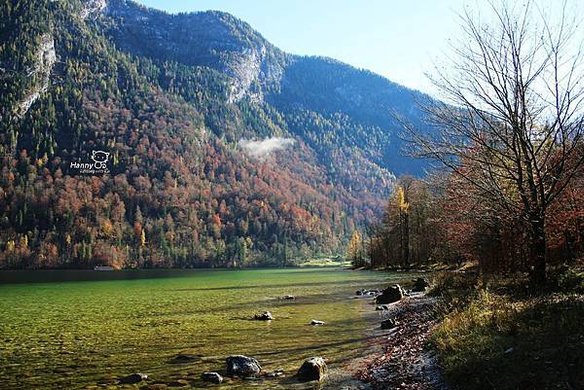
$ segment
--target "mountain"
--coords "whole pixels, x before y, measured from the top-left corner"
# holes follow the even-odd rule
[[[11,0],[0,5],[0,237],[0,268],[91,267],[100,263],[120,267],[173,267],[284,264],[296,258],[340,252],[353,230],[379,215],[397,174],[423,172],[425,162],[402,157],[396,114],[422,127],[423,116],[415,103],[429,98],[372,73],[327,58],[294,56],[277,49],[247,24],[225,13],[215,11],[172,15],[123,0]]]

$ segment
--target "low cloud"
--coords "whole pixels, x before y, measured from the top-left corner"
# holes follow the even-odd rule
[[[262,140],[247,140],[243,139],[239,141],[238,145],[245,153],[254,158],[261,159],[265,158],[272,153],[293,146],[296,142],[294,139],[290,138],[274,137]]]

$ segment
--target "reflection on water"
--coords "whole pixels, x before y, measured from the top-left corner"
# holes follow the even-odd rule
[[[386,285],[391,277],[387,274],[321,269],[266,269],[238,271],[216,270],[162,270],[107,272],[85,271],[20,271],[0,272],[0,378],[0,388],[81,388],[116,382],[116,378],[135,372],[144,372],[151,377],[150,383],[171,383],[180,379],[198,388],[204,385],[199,378],[203,371],[224,371],[224,358],[232,353],[257,357],[266,372],[283,368],[287,377],[250,383],[235,381],[221,388],[313,388],[311,384],[298,384],[291,377],[305,358],[315,355],[325,356],[332,367],[338,367],[362,350],[370,324],[362,315],[372,310],[367,301],[351,298],[356,288]],[[253,313],[270,310],[276,319],[270,322],[250,321]],[[182,353],[201,356],[197,361],[184,364],[172,364],[172,359]],[[324,320],[327,325],[316,327],[308,325],[312,319]],[[298,298],[293,301],[278,299],[285,295],[293,295]]]

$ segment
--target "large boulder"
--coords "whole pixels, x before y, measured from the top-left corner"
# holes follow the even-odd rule
[[[402,287],[398,284],[391,286],[382,291],[381,295],[377,296],[376,301],[377,304],[387,304],[399,301],[405,296],[405,292]]]
[[[398,324],[396,320],[394,319],[387,319],[381,322],[381,329],[391,329],[395,328]]]
[[[414,286],[412,290],[414,292],[425,292],[426,288],[427,288],[431,285],[430,284],[425,278],[421,278],[421,277],[414,280]]]
[[[255,320],[266,321],[270,321],[274,319],[273,315],[268,311],[266,311],[260,314],[255,314],[254,318]]]
[[[219,373],[215,372],[205,372],[201,375],[201,379],[204,381],[213,383],[217,384],[221,384],[223,382],[223,378]]]
[[[319,357],[313,357],[308,359],[303,363],[298,372],[297,375],[301,380],[311,381],[316,380],[320,381],[326,376],[327,366],[323,358]]]
[[[227,367],[227,375],[232,376],[246,377],[255,376],[260,374],[262,369],[259,363],[256,359],[248,357],[241,355],[234,355],[227,357],[226,361]]]

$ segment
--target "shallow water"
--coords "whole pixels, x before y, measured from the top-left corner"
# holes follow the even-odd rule
[[[364,349],[371,322],[368,315],[372,309],[367,299],[353,299],[356,288],[383,286],[398,279],[396,275],[328,269],[265,269],[234,271],[225,270],[96,272],[92,271],[0,272],[0,388],[7,389],[114,387],[115,379],[136,372],[147,373],[150,378],[147,383],[170,383],[179,379],[185,380],[194,388],[208,387],[199,378],[203,371],[224,371],[226,355],[242,354],[257,358],[265,371],[284,369],[286,377],[255,382],[232,381],[220,388],[310,388],[314,385],[299,384],[292,377],[304,359],[316,355],[325,357],[332,369],[340,367]],[[185,364],[172,364],[172,358],[182,353],[200,356],[198,361]],[[276,319],[270,322],[252,321],[253,313],[270,310]],[[311,319],[326,321],[324,326],[309,326]],[[290,301],[279,299],[285,295],[294,295],[298,299]]]

